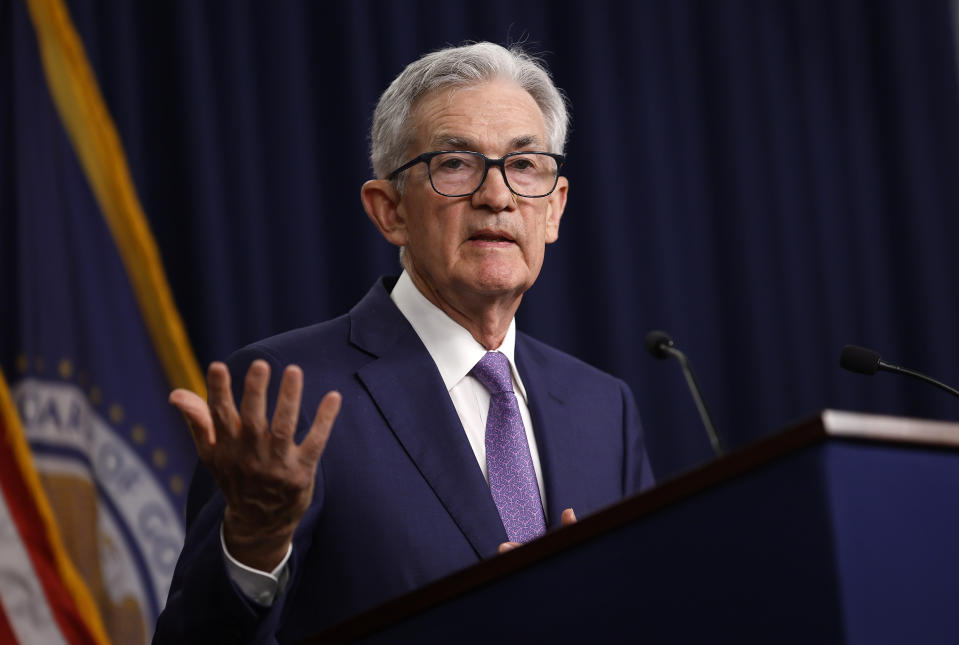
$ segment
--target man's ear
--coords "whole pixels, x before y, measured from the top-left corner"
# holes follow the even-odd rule
[[[546,199],[548,200],[546,229],[545,242],[550,243],[555,242],[558,238],[559,224],[566,205],[569,183],[566,177],[560,176],[555,189]]]
[[[401,196],[393,183],[387,180],[376,179],[365,182],[361,189],[361,200],[367,214],[386,240],[397,246],[405,246],[408,240],[405,220],[400,206]]]

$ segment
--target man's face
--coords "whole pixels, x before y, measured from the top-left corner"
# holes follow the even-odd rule
[[[439,195],[431,188],[425,163],[407,170],[406,185],[396,210],[405,223],[407,263],[414,279],[449,304],[492,297],[520,297],[536,280],[543,263],[545,244],[557,240],[559,222],[565,205],[567,182],[563,177],[552,194],[543,198],[520,198],[510,192],[499,169],[491,167],[483,185],[472,196],[452,198]],[[544,121],[541,110],[528,93],[510,81],[494,81],[467,88],[436,90],[419,100],[412,116],[416,131],[410,158],[423,152],[452,149],[478,151],[493,159],[518,150],[548,151]]]

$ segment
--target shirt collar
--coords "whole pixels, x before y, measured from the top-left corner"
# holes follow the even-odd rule
[[[390,297],[421,339],[438,368],[447,390],[451,389],[466,377],[487,350],[473,338],[470,332],[456,322],[431,302],[419,291],[406,271],[403,271],[392,291]],[[510,324],[503,342],[496,350],[508,357],[514,382],[519,393],[526,400],[526,393],[515,363],[515,317]]]

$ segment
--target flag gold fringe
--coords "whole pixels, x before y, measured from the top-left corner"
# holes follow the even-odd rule
[[[45,72],[54,102],[119,251],[155,349],[171,386],[188,388],[206,398],[203,375],[189,341],[166,278],[159,252],[136,192],[117,130],[106,106],[84,48],[63,0],[26,0],[36,31]]]

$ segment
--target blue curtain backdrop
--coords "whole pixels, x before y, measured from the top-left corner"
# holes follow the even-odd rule
[[[70,0],[70,7],[128,151],[132,170],[198,355],[205,364],[257,338],[338,315],[348,309],[380,274],[397,272],[396,250],[381,239],[360,208],[359,187],[370,175],[366,149],[369,118],[379,94],[405,64],[426,51],[467,40],[520,41],[543,56],[573,105],[567,172],[572,188],[558,243],[549,248],[543,274],[518,313],[521,328],[628,381],[639,399],[654,467],[661,478],[709,459],[710,448],[677,366],[653,361],[642,349],[647,329],[665,328],[691,356],[722,435],[734,448],[826,407],[959,420],[959,403],[938,391],[888,375],[866,378],[837,368],[838,350],[849,342],[880,348],[885,358],[959,384],[959,303],[954,282],[959,272],[959,91],[949,2],[896,0],[602,1],[295,2]]]

